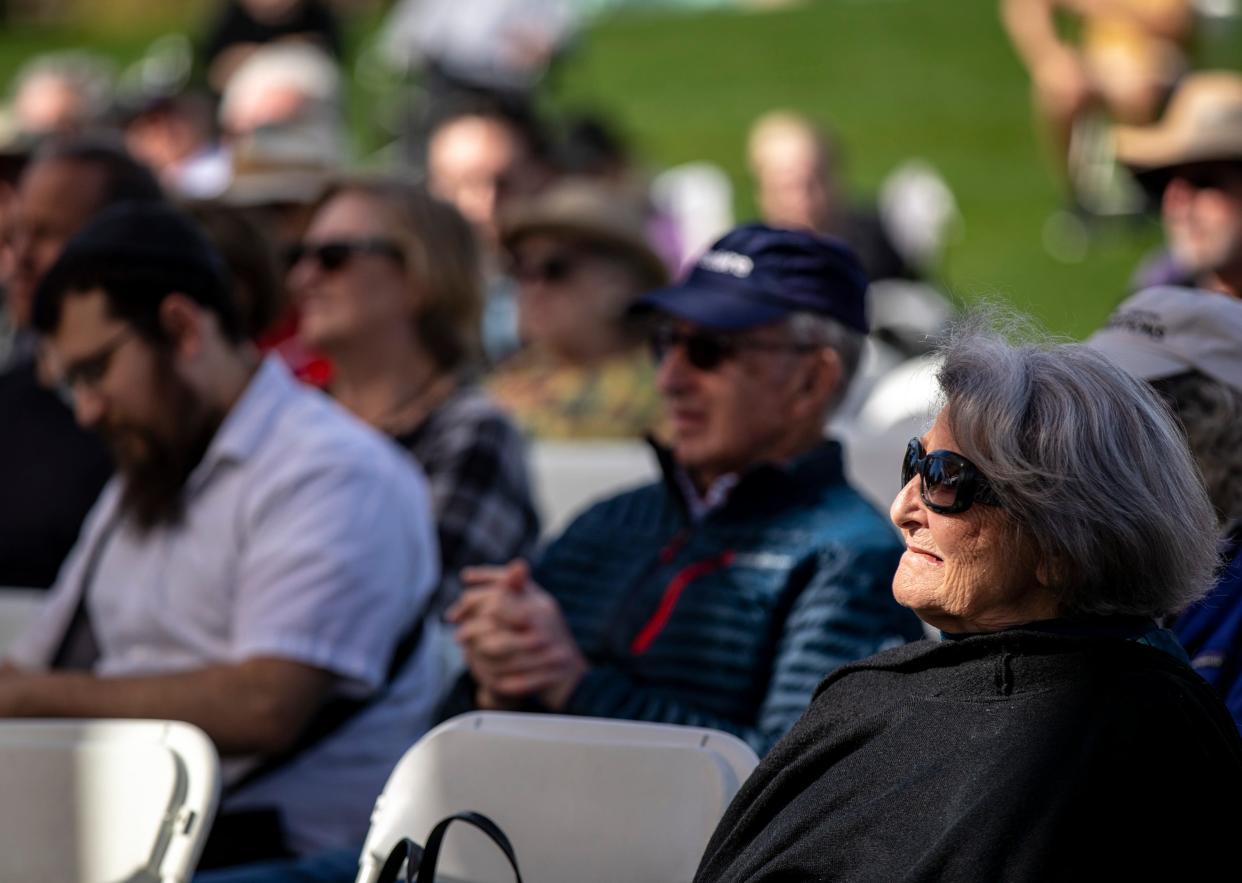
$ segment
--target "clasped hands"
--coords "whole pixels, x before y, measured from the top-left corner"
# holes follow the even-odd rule
[[[462,570],[463,594],[448,610],[446,620],[457,627],[455,637],[463,651],[466,663],[477,685],[476,704],[482,709],[515,709],[533,697],[552,712],[562,710],[589,667],[576,642],[555,599],[530,579],[529,568],[520,560],[501,567],[475,567]]]

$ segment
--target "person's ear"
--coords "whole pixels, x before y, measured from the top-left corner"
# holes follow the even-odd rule
[[[180,357],[195,358],[203,349],[204,320],[201,307],[187,296],[180,293],[172,293],[165,297],[159,306],[159,322],[175,353]]]
[[[825,347],[814,353],[813,357],[804,360],[799,374],[796,396],[800,411],[804,407],[809,411],[822,412],[827,403],[836,393],[841,382],[843,370],[839,354],[831,348]]]

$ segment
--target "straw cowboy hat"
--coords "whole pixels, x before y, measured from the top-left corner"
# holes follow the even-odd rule
[[[1242,161],[1242,75],[1229,72],[1204,72],[1189,75],[1181,81],[1161,121],[1149,126],[1118,126],[1113,129],[1116,154],[1120,161],[1140,171],[1153,170],[1191,163],[1230,160]]]

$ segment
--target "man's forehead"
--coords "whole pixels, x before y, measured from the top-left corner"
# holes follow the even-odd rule
[[[65,360],[72,360],[79,355],[94,348],[99,340],[106,338],[124,326],[123,322],[112,315],[106,294],[101,288],[67,293],[62,301],[59,322],[50,342],[60,357]]]

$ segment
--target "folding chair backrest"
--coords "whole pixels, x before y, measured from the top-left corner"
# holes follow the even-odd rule
[[[392,845],[403,835],[421,843],[436,821],[454,812],[473,809],[492,818],[511,839],[525,879],[542,883],[581,883],[588,880],[607,880],[611,883],[678,883],[691,880],[707,841],[731,799],[758,761],[752,750],[734,736],[707,729],[544,715],[473,713],[449,720],[426,735],[401,759],[377,803],[361,862],[358,883],[372,883]],[[497,849],[474,829],[463,827],[447,834],[438,880],[507,883],[513,876]]]
[[[220,787],[219,764],[214,746],[200,729],[178,721],[0,721],[0,878],[7,883],[138,883],[142,881],[182,883],[190,878],[215,812]]]
[[[562,441],[540,440],[531,445],[529,458],[536,500],[539,507],[545,537],[557,536],[573,517],[589,505],[625,489],[651,481],[659,475],[654,455],[647,444],[638,440]]]

